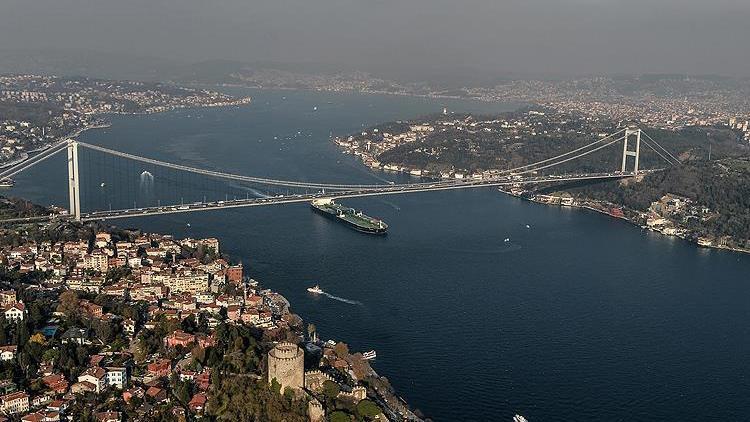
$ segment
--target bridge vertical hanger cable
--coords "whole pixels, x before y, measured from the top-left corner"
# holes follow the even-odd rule
[[[647,133],[643,131],[641,132],[652,142],[663,151],[672,158],[672,159],[681,164],[681,160],[677,158],[656,141]]]
[[[11,177],[32,167],[64,150],[67,150],[67,141],[63,141],[51,147],[16,165],[3,170],[0,174],[0,178]]]
[[[642,139],[642,143],[646,145],[647,146],[658,155],[665,161],[670,165],[671,165],[673,166],[677,164],[673,162],[673,160],[666,156],[658,150],[651,145],[646,139]]]
[[[134,165],[132,161],[129,161],[128,164],[127,176],[128,184],[128,197],[129,201],[128,206],[130,206],[130,200],[132,200],[133,208],[136,208],[137,201],[135,196],[134,183],[135,183],[134,178]]]
[[[539,161],[503,171],[505,173],[513,173],[530,167],[534,167],[538,165],[543,164],[577,153],[602,142],[624,132],[627,129],[622,129],[618,131],[586,145],[565,153],[549,158]],[[587,154],[577,156],[573,158],[579,158]],[[622,140],[624,138],[619,138],[618,141]]]
[[[113,197],[119,204],[111,214],[103,217],[101,212],[87,213],[86,219],[110,218],[145,214],[146,212],[131,213],[123,212],[131,208],[152,209],[149,198],[157,202],[161,195],[140,195],[140,165],[157,173],[157,169],[166,172],[167,176],[158,176],[165,195],[173,196],[173,192],[167,192],[165,186],[170,183],[184,190],[184,178],[200,177],[196,184],[204,183],[204,191],[198,193],[215,197],[221,202],[235,197],[234,193],[245,185],[260,186],[261,191],[267,191],[272,196],[286,192],[286,197],[271,200],[268,204],[305,201],[311,198],[294,198],[292,192],[311,190],[317,192],[342,191],[334,194],[347,197],[392,194],[437,189],[453,189],[515,183],[507,173],[515,171],[522,175],[557,166],[589,155],[623,140],[622,130],[565,153],[501,172],[505,176],[496,176],[477,180],[451,181],[434,181],[422,183],[412,183],[377,185],[354,185],[302,182],[252,177],[190,167],[137,156],[89,144],[75,143],[88,149],[85,156],[86,165],[84,178],[85,198],[90,209],[90,198],[101,197],[100,189],[96,188],[100,183],[101,162],[91,163],[93,156],[110,155],[111,160],[124,168],[124,176],[115,182],[119,178],[113,175],[112,184],[120,185],[123,178],[126,183],[127,192]],[[615,178],[628,176],[612,173],[580,173],[576,175],[554,176],[536,176],[525,179],[526,183],[538,183],[544,180],[580,180],[588,178]],[[12,168],[10,172],[20,172],[59,152],[53,149],[45,151],[19,166]],[[648,135],[647,146],[668,162],[679,161]],[[228,203],[227,207],[254,205],[259,203],[246,203],[238,204]],[[170,179],[168,174],[179,172],[180,181]],[[124,199],[126,209],[119,208]],[[114,174],[116,165],[111,166]],[[196,211],[195,207],[187,211]],[[171,211],[181,212],[175,208]]]
[[[530,173],[552,167],[583,157],[600,150],[623,140],[625,138],[618,138],[594,149],[578,155],[573,157],[570,157],[561,161],[543,166],[526,170],[522,172],[515,173],[519,175]]]
[[[216,171],[200,169],[137,156],[94,145],[81,143],[81,145],[91,149],[120,156],[120,157],[153,165],[168,167],[217,178],[257,183],[270,186],[309,187],[332,190],[352,190],[381,189],[389,187],[395,187],[399,185],[357,185],[310,183],[253,177],[238,175]],[[572,157],[568,156],[583,151],[603,142],[623,132],[625,128],[621,130],[574,150],[540,161],[504,171],[505,174],[531,168],[519,174],[523,174],[556,166],[590,154],[601,149],[601,146]],[[448,182],[438,182],[415,184],[409,186],[446,185],[453,185],[455,181]],[[554,163],[539,167],[540,164],[549,163],[564,157],[569,157],[567,159]],[[603,146],[609,146],[615,142],[610,142]],[[615,143],[623,139],[619,138]]]
[[[80,206],[82,213],[85,208],[84,204],[88,203],[89,187],[87,182],[89,181],[90,163],[90,158],[89,156],[90,152],[85,150],[83,151],[79,148],[77,153],[79,156],[79,171],[78,178],[79,188],[81,191],[79,206]]]

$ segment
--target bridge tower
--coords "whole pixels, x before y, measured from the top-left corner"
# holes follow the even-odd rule
[[[628,156],[634,157],[634,168],[633,173],[638,175],[639,167],[639,158],[641,138],[641,129],[637,128],[627,128],[625,131],[623,151],[621,170],[624,173],[626,169]],[[631,152],[628,148],[628,144],[631,137],[635,137],[635,150]]]
[[[80,221],[81,217],[80,199],[79,176],[78,144],[76,141],[70,140],[67,147],[68,157],[69,207],[69,213],[76,221]]]

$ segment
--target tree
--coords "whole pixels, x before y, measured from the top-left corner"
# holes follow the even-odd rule
[[[135,346],[134,351],[134,359],[136,363],[140,363],[144,362],[148,356],[148,347],[146,343],[143,339],[138,339]]]
[[[71,290],[63,292],[60,296],[60,303],[58,307],[58,311],[64,313],[67,317],[77,316],[78,314],[80,301],[79,300],[77,293]]]
[[[29,331],[27,326],[24,321],[18,321],[17,326],[15,333],[15,343],[20,347],[24,345],[28,342],[29,338]]]
[[[271,382],[270,387],[271,391],[275,392],[278,394],[282,393],[281,392],[281,384],[277,381],[275,377],[271,380]]]
[[[372,368],[370,366],[368,361],[359,353],[352,356],[351,363],[352,371],[357,379],[363,379],[372,372]]]
[[[206,350],[202,347],[198,345],[195,345],[191,350],[191,354],[195,362],[201,364],[205,363],[206,355]]]
[[[346,413],[342,411],[335,411],[330,414],[330,422],[349,422],[351,421],[351,417]]]
[[[359,402],[356,407],[356,412],[360,417],[373,418],[381,413],[380,408],[374,403],[368,399],[364,399]]]
[[[299,422],[308,421],[306,414],[306,403],[302,400],[296,398],[292,395],[288,397],[281,395],[277,389],[271,389],[265,382],[245,377],[219,377],[216,383],[212,383],[212,388],[207,408],[207,415],[212,416],[219,421],[234,421]]]
[[[349,349],[347,344],[343,342],[338,342],[334,347],[334,352],[335,352],[337,356],[342,358],[348,355],[349,353]]]
[[[46,319],[44,309],[42,305],[39,301],[35,301],[30,305],[30,310],[29,317],[33,326],[38,326],[42,324]]]
[[[60,354],[60,350],[56,348],[49,348],[44,351],[44,352],[42,356],[42,360],[46,362],[54,362],[59,358]]]
[[[115,330],[113,326],[109,321],[100,320],[95,322],[94,327],[95,335],[106,344],[111,342],[114,338],[115,334]]]
[[[7,343],[7,325],[6,321],[4,317],[0,317],[0,345],[8,344]]]
[[[328,399],[332,400],[336,398],[340,392],[340,386],[336,383],[330,380],[325,380],[323,384],[323,393]]]

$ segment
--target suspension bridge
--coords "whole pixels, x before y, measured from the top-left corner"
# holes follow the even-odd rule
[[[0,179],[10,178],[43,162],[63,151],[67,151],[67,167],[68,213],[63,215],[13,219],[0,222],[24,222],[48,220],[54,218],[82,221],[105,220],[133,217],[305,202],[320,198],[345,198],[390,195],[441,190],[463,189],[509,185],[526,185],[546,183],[628,178],[663,169],[640,169],[642,143],[671,167],[681,162],[640,128],[624,128],[616,132],[573,150],[532,163],[480,176],[463,179],[440,179],[410,183],[353,184],[308,182],[257,177],[195,167],[140,156],[74,140],[62,141],[21,163],[0,171]],[[138,171],[146,167],[139,175],[139,186],[129,188],[132,204],[126,194],[110,189],[104,192],[107,183],[102,182],[94,200],[102,209],[97,209],[96,204],[84,210],[82,206],[82,193],[87,192],[81,181],[81,168],[86,165],[100,169],[99,178],[115,184],[124,178],[114,175],[108,178],[106,172],[122,172],[122,160],[130,163],[125,169]],[[559,174],[546,174],[542,172],[590,155],[619,143],[623,143],[620,167],[610,172]],[[245,192],[244,198],[226,194],[221,198],[209,198],[208,193],[217,193],[209,188],[190,186],[188,195],[174,192],[187,175],[233,184],[234,188]],[[166,176],[158,176],[165,186],[158,192],[153,191],[155,169],[162,169],[170,173]],[[81,159],[81,151],[99,154],[88,162]],[[96,189],[90,180],[87,185],[89,190]],[[126,180],[135,180],[131,174]]]

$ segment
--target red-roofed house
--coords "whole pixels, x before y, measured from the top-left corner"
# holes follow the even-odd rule
[[[25,316],[26,311],[25,306],[22,302],[16,302],[15,304],[9,305],[4,308],[4,314],[6,319],[13,321],[23,320]]]
[[[203,393],[198,393],[193,396],[188,405],[188,406],[193,413],[202,414],[205,407],[207,400],[207,396]]]
[[[182,346],[186,347],[194,343],[195,343],[195,336],[180,330],[177,330],[165,338],[164,342],[167,347],[171,347]]]
[[[236,322],[240,320],[241,313],[241,309],[240,306],[236,305],[230,305],[227,309],[227,318],[232,321]]]
[[[167,398],[167,394],[166,390],[153,386],[146,390],[146,396],[150,397],[152,399],[157,402],[161,402],[166,400]]]
[[[100,413],[96,413],[95,417],[98,422],[121,422],[122,418],[120,412],[98,412]]]
[[[149,373],[157,377],[166,377],[170,375],[171,371],[171,361],[168,359],[161,359],[161,360],[148,364],[147,369]]]
[[[16,358],[17,346],[15,345],[6,345],[4,346],[0,346],[0,361],[11,361]]]
[[[239,265],[231,266],[226,270],[227,280],[230,282],[236,284],[242,281],[243,275],[243,268],[242,264],[237,264]]]
[[[42,378],[43,383],[51,390],[57,393],[63,394],[67,391],[69,384],[68,382],[62,374],[52,374]]]
[[[106,372],[104,368],[98,367],[90,367],[83,372],[78,378],[78,382],[88,382],[95,386],[95,392],[98,393],[104,389],[106,385]]]

